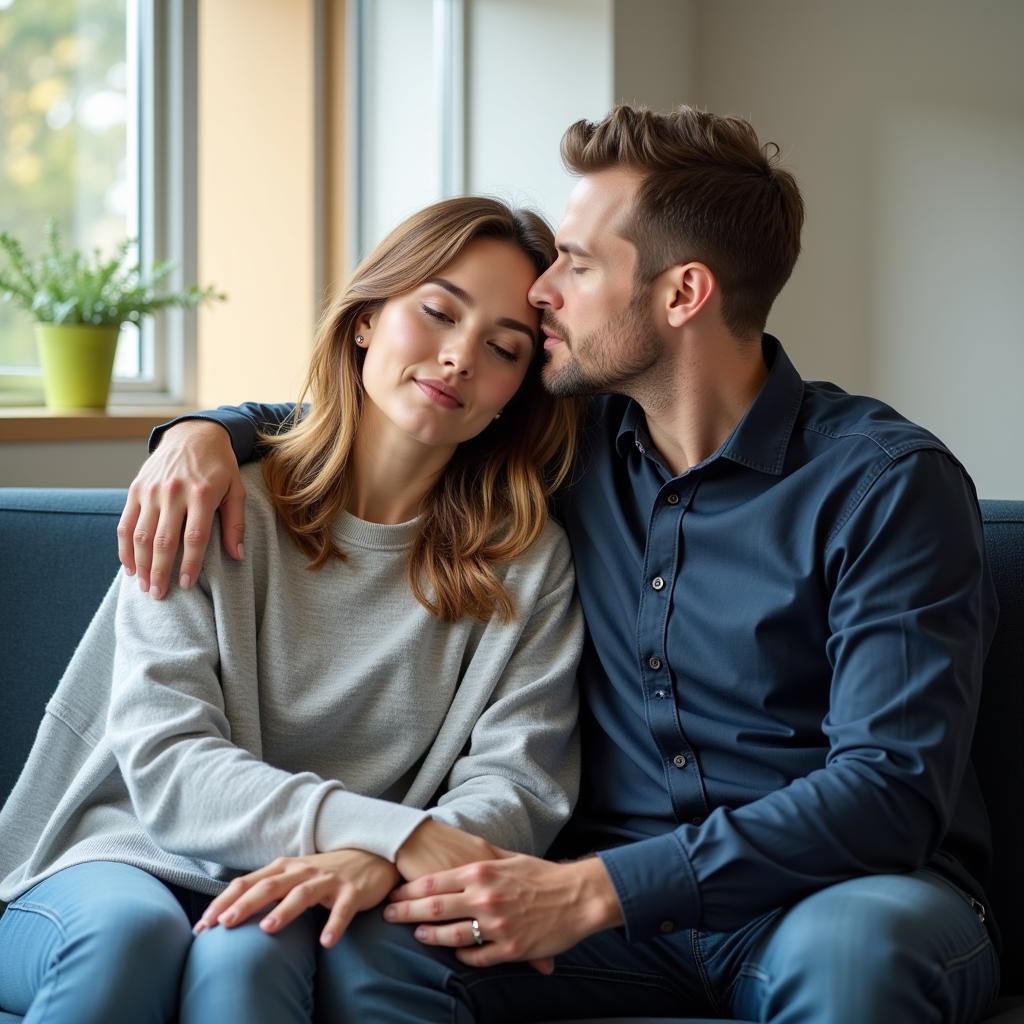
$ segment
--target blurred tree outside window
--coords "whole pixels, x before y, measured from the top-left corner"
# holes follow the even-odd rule
[[[110,251],[120,239],[139,233],[138,115],[135,0],[0,0],[0,226],[21,240],[31,258],[40,252],[45,221],[54,216],[67,240],[83,248]],[[0,371],[29,371],[38,363],[31,320],[7,303],[0,303]],[[123,326],[115,371],[117,377],[139,378],[142,364],[138,331],[131,325]]]

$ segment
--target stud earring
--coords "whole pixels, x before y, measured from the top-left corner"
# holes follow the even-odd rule
[[[357,345],[361,346],[365,346],[365,337],[361,334],[357,334],[355,337],[355,341]]]

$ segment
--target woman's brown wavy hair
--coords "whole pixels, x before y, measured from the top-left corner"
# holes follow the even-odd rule
[[[332,558],[346,559],[331,533],[332,522],[345,507],[348,494],[347,469],[364,401],[362,374],[363,350],[353,342],[360,317],[378,310],[389,298],[406,293],[442,271],[476,238],[498,239],[517,246],[541,274],[556,256],[551,230],[541,217],[489,198],[461,197],[439,202],[408,218],[388,235],[358,267],[346,289],[321,319],[303,391],[293,416],[280,433],[260,437],[270,450],[263,461],[263,474],[278,513],[297,546],[310,558],[310,569],[319,568]],[[541,385],[542,347],[539,343],[524,381],[501,415],[477,436],[462,443],[421,505],[422,524],[411,551],[407,579],[418,601],[441,620],[512,618],[516,610],[495,568],[519,556],[537,540],[546,522],[549,496],[565,478],[573,461],[579,407],[576,400],[551,397]]]

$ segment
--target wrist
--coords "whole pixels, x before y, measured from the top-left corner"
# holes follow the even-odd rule
[[[579,904],[590,934],[607,929],[621,926],[624,922],[622,910],[614,885],[602,860],[595,855],[569,865],[577,871]]]

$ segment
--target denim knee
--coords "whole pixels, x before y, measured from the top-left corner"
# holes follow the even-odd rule
[[[733,1011],[753,1019],[780,1022],[798,1022],[825,1019],[838,1022],[880,1019],[923,1019],[938,1012],[941,1020],[974,1020],[993,998],[999,981],[994,952],[986,932],[964,896],[943,879],[924,871],[905,875],[879,875],[843,882],[815,893],[784,913],[739,970],[731,1003]]]
[[[83,1022],[168,1021],[175,1012],[180,974],[192,939],[189,923],[176,898],[162,882],[143,871],[126,865],[96,862],[65,869],[42,882],[12,904],[3,921],[4,992],[1,1001],[7,1009],[34,1014],[33,1019]]]
[[[317,939],[322,923],[319,911],[308,911],[276,934],[266,934],[258,927],[259,915],[239,926],[229,929],[219,926],[204,931],[195,939],[186,963],[181,989],[180,1024],[204,1024],[208,1021],[227,1019],[245,1020],[249,1024],[289,1024],[294,1021],[308,1024],[312,1013],[314,972],[316,968]]]

